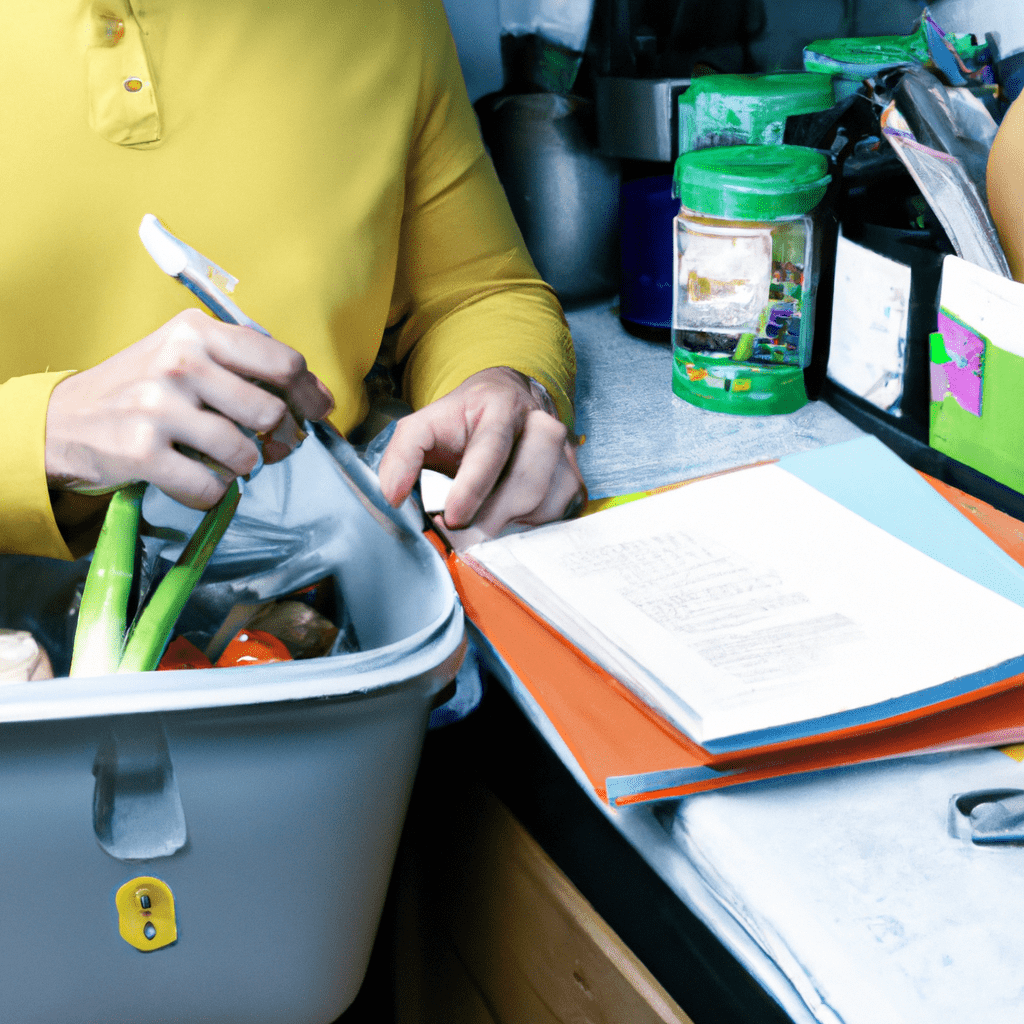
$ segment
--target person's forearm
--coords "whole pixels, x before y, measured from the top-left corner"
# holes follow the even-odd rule
[[[396,285],[393,319],[405,316],[396,343],[396,359],[405,361],[404,387],[407,399],[417,409],[451,391],[472,374],[493,366],[510,366],[539,381],[550,394],[564,423],[571,428],[575,361],[570,332],[554,291],[538,277],[488,157],[483,152],[453,186],[424,203],[419,213],[406,215],[401,242],[403,258]]]

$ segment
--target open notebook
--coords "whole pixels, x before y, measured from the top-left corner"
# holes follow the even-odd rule
[[[479,544],[449,560],[468,613],[535,696],[600,792],[612,799],[627,800],[939,746],[1004,742],[1021,736],[1017,673],[1024,669],[1024,570],[873,437],[861,439],[715,477],[585,518]]]

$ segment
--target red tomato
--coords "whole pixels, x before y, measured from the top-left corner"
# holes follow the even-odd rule
[[[293,660],[286,646],[277,638],[271,634],[263,631],[243,628],[232,639],[216,662],[216,667],[229,667],[280,662]]]
[[[201,650],[184,637],[178,637],[170,642],[158,666],[158,670],[173,670],[206,669],[213,667],[212,663]]]

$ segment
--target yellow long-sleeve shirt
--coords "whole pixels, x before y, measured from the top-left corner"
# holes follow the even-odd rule
[[[158,271],[136,235],[143,214],[152,212],[178,236],[241,279],[234,298],[251,317],[300,352],[336,397],[335,425],[347,432],[367,414],[364,380],[388,327],[408,400],[419,408],[486,366],[510,365],[545,384],[566,422],[571,422],[573,358],[570,336],[556,299],[536,274],[478,135],[440,0],[86,0],[21,4],[0,0],[6,30],[0,45],[0,404],[6,436],[0,455],[0,550],[68,557],[69,553],[52,511],[43,462],[46,408],[51,390],[67,371],[89,368],[159,327],[193,300],[181,286]]]

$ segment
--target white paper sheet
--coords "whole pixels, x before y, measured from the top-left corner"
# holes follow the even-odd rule
[[[1024,359],[1024,284],[1004,278],[955,256],[947,256],[943,262],[940,303],[943,308],[998,347]]]
[[[905,265],[876,253],[841,236],[837,245],[828,375],[837,383],[883,410],[893,410],[902,397],[912,269]]]
[[[1024,609],[911,548],[776,465],[727,474],[574,521],[474,546],[466,552],[507,584],[571,639],[699,742],[841,712],[917,691],[1000,663],[1024,651]]]

